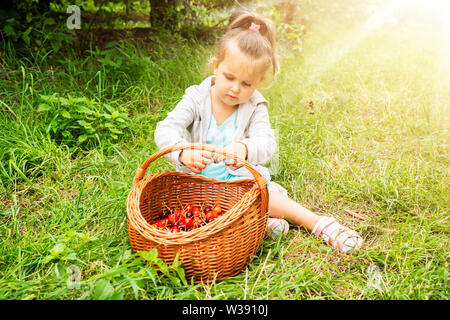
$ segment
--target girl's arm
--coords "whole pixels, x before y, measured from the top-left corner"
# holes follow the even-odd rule
[[[247,148],[247,161],[253,164],[264,164],[269,161],[276,150],[277,145],[276,144],[275,136],[270,124],[268,110],[266,104],[262,103],[257,106],[257,107],[250,119],[246,138],[238,141],[244,143]]]
[[[183,136],[186,129],[194,120],[195,114],[195,101],[189,96],[185,94],[182,99],[172,111],[168,113],[165,119],[157,123],[154,135],[156,145],[160,149],[170,146],[182,143],[187,143]],[[179,155],[181,151],[175,151],[167,154],[167,156],[170,160],[178,164],[182,164],[179,161]]]

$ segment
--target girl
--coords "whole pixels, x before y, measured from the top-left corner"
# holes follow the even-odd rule
[[[217,54],[211,61],[215,74],[207,78],[199,85],[189,86],[182,99],[163,121],[157,123],[154,139],[159,149],[181,143],[196,142],[219,146],[231,153],[250,162],[268,180],[269,200],[269,209],[268,232],[274,236],[288,231],[289,225],[283,217],[288,218],[297,225],[304,226],[316,236],[321,237],[335,248],[343,252],[359,248],[363,239],[354,231],[338,223],[334,218],[317,215],[289,198],[284,188],[270,180],[269,170],[261,165],[269,161],[276,148],[274,134],[269,121],[268,110],[268,103],[256,89],[266,77],[266,73],[271,64],[275,78],[278,71],[278,63],[275,42],[275,29],[270,20],[253,13],[243,13],[232,20],[220,42]],[[216,155],[204,150],[184,150],[170,153],[166,156],[177,164],[177,171],[190,172],[217,179],[228,180],[253,178],[252,174],[243,166],[220,155]]]

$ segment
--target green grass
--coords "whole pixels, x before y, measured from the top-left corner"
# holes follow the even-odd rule
[[[132,256],[126,226],[126,198],[133,185],[134,171],[146,158],[157,150],[153,140],[154,126],[173,108],[188,86],[200,82],[207,74],[204,67],[212,49],[209,43],[193,43],[163,35],[150,53],[146,44],[125,41],[101,52],[93,50],[82,55],[71,50],[62,58],[36,57],[31,61],[17,60],[13,51],[2,52],[0,82],[0,235],[0,299],[382,299],[448,299],[449,195],[449,144],[448,127],[450,74],[444,58],[449,48],[442,45],[438,34],[409,25],[406,29],[398,25],[365,32],[361,26],[368,14],[329,5],[321,1],[309,4],[307,31],[302,55],[281,47],[282,72],[273,87],[261,91],[270,102],[271,120],[279,138],[279,167],[272,179],[287,188],[291,197],[314,211],[332,216],[358,231],[365,239],[364,249],[352,255],[340,254],[301,228],[293,227],[286,237],[276,242],[266,240],[248,268],[238,275],[217,283],[192,285],[178,276],[179,266],[170,266],[164,278]],[[95,148],[85,149],[57,144],[47,136],[46,125],[37,111],[41,95],[49,95],[56,92],[61,96],[83,97],[126,108],[131,124],[115,143],[107,144],[102,140]],[[150,165],[149,172],[155,172],[174,168],[167,160],[161,159]],[[77,271],[81,274],[80,288],[71,289],[68,282]],[[167,40],[179,43],[173,51],[165,48]]]

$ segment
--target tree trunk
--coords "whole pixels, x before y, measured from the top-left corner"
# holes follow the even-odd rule
[[[160,26],[165,27],[166,23],[166,19],[165,14],[166,11],[168,6],[166,2],[166,0],[150,0],[150,7],[151,5],[150,14],[150,23],[152,27]]]

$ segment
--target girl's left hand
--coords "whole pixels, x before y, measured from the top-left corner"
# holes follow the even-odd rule
[[[230,144],[223,148],[223,151],[227,153],[231,153],[242,159],[246,159],[247,157],[247,148],[245,144],[240,142],[234,142]],[[239,164],[231,158],[226,158],[225,156],[217,154],[215,157],[215,161],[220,162],[225,160],[225,165],[229,166],[231,165],[237,168],[241,167],[242,165],[243,164]]]

